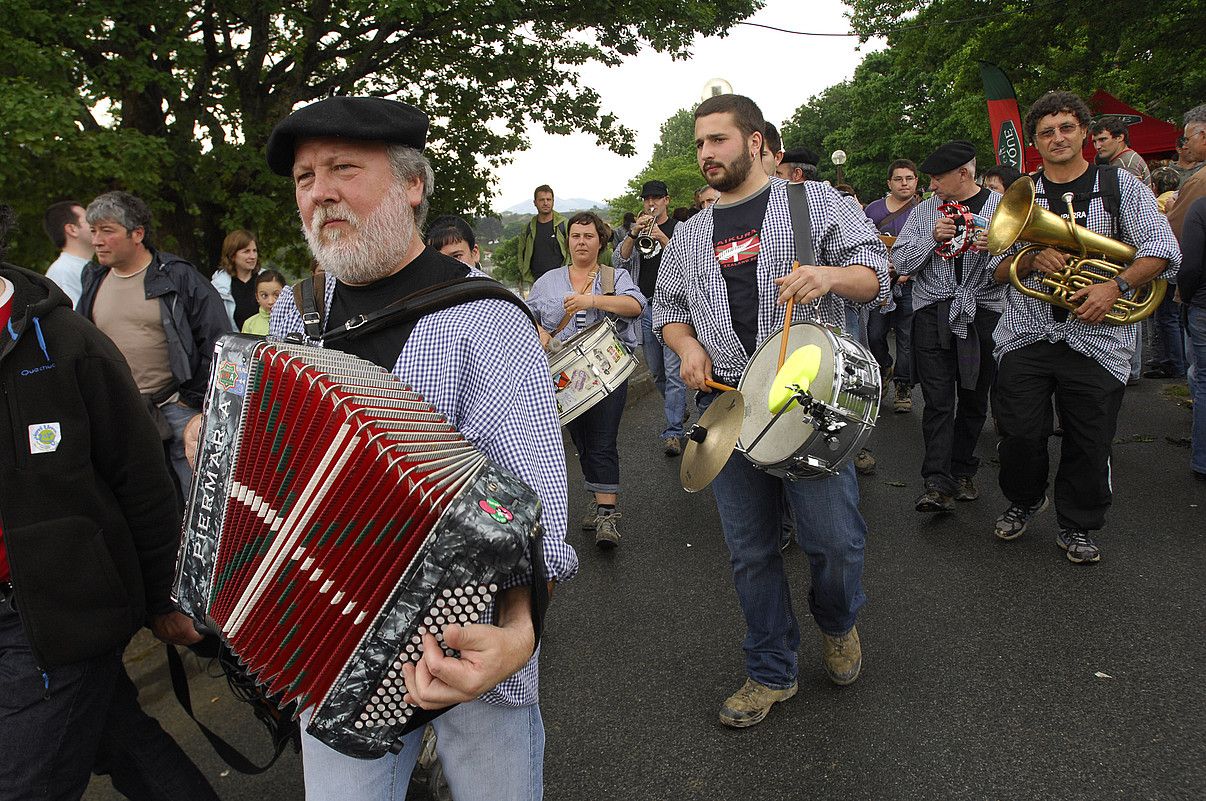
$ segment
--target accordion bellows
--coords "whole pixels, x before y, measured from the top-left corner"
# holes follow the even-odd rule
[[[488,460],[418,394],[379,366],[341,352],[232,334],[219,340],[207,397],[198,459],[186,513],[173,597],[184,612],[218,632],[253,677],[283,705],[296,700],[300,709],[315,708],[307,731],[339,752],[369,759],[400,748],[402,736],[435,716],[403,702],[402,664],[419,660],[423,632],[440,635],[445,624],[487,621],[501,581],[530,568],[529,543],[539,532],[540,502],[528,485]]]

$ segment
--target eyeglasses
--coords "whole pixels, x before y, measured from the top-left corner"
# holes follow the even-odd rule
[[[899,176],[889,179],[893,183],[905,183],[914,182],[917,180],[916,176]]]
[[[1079,130],[1081,126],[1069,123],[1066,123],[1059,126],[1046,129],[1036,132],[1035,137],[1040,140],[1049,140],[1053,138],[1057,132],[1063,136],[1070,136]]]

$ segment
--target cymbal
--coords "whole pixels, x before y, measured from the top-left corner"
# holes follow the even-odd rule
[[[680,470],[680,480],[684,489],[691,493],[701,491],[711,483],[727,462],[737,444],[744,418],[744,398],[738,390],[724,392],[711,404],[691,431],[682,458]]]

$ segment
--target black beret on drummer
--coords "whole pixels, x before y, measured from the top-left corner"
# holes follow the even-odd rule
[[[428,116],[418,109],[405,103],[378,97],[329,97],[296,110],[275,126],[267,142],[267,161],[271,171],[284,176],[291,175],[296,145],[300,141],[316,138],[333,137],[404,145],[422,151],[424,147],[429,124]]]
[[[783,156],[782,163],[793,164],[803,164],[815,166],[819,166],[819,157],[817,153],[806,147],[797,147],[785,151]]]
[[[967,164],[977,157],[975,147],[971,142],[964,140],[952,140],[940,146],[921,163],[921,171],[932,176],[949,172]]]

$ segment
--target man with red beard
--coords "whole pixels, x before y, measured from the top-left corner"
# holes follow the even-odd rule
[[[423,153],[429,118],[417,108],[383,98],[332,97],[297,110],[277,125],[267,143],[268,164],[276,173],[292,177],[304,235],[326,279],[324,286],[325,331],[437,283],[479,273],[425,245],[420,233],[433,187],[433,171]],[[534,488],[543,505],[543,549],[548,579],[563,582],[577,571],[577,556],[566,543],[566,480],[564,452],[546,359],[530,319],[511,302],[478,299],[423,316],[411,329],[393,325],[336,346],[386,368],[429,400],[476,448]],[[528,573],[505,580],[496,608],[479,624],[445,627],[444,641],[460,655],[446,657],[430,634],[418,666],[405,666],[406,700],[429,710],[455,706],[432,722],[451,791],[458,801],[539,798],[542,792],[544,730],[537,701],[537,667]],[[399,753],[368,761],[341,755],[308,734],[302,734],[306,799],[402,799],[421,744],[421,729],[402,739]],[[269,334],[283,337],[305,326],[289,289],[273,308]]]
[[[722,194],[717,202],[681,225],[665,249],[654,301],[654,328],[681,359],[684,383],[700,392],[700,411],[712,402],[708,379],[736,386],[755,348],[782,328],[787,298],[794,297],[796,320],[812,320],[843,328],[857,305],[888,298],[888,264],[885,248],[870,224],[830,186],[819,182],[803,182],[817,262],[791,270],[796,251],[788,199],[788,183],[755,166],[763,150],[765,123],[760,109],[747,97],[724,94],[707,100],[695,110],[696,157],[707,182]],[[763,720],[774,703],[790,698],[797,692],[797,653],[801,634],[792,607],[779,540],[784,501],[792,507],[800,545],[809,558],[811,573],[810,610],[821,630],[824,669],[835,684],[848,685],[857,679],[861,666],[861,648],[854,620],[865,599],[861,582],[866,525],[858,509],[859,490],[851,463],[832,476],[808,481],[788,481],[757,469],[743,454],[735,452],[712,484],[731,561],[735,587],[746,621],[746,681],[720,708],[720,722],[731,727],[749,727]]]

